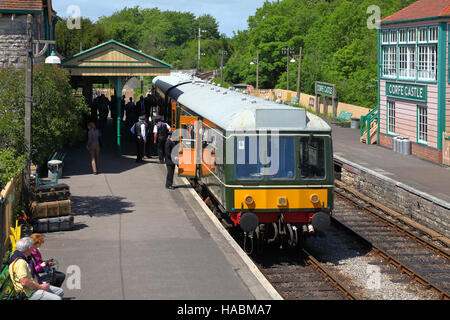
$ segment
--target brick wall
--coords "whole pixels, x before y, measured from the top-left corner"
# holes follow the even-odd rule
[[[412,154],[422,159],[430,161],[436,163],[442,163],[442,151],[412,142],[411,143],[411,154]],[[380,134],[380,145],[388,148],[392,149],[392,137],[384,134]]]
[[[337,178],[366,195],[409,218],[435,231],[448,237],[450,236],[450,205],[433,199],[429,196],[425,195],[401,185],[390,179],[370,172],[369,170],[360,168],[354,168],[351,163],[345,163],[342,167],[340,175],[336,175]]]

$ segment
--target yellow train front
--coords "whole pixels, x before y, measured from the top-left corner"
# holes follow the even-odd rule
[[[333,206],[333,172],[331,128],[320,118],[302,109],[279,104],[256,98],[181,75],[174,75],[170,77],[156,77],[153,82],[154,92],[165,115],[180,143],[173,155],[178,157],[178,175],[193,179],[206,188],[220,210],[219,215],[233,225],[242,229],[245,235],[245,250],[250,253],[268,243],[282,242],[290,246],[298,246],[304,237],[325,231],[328,227]]]

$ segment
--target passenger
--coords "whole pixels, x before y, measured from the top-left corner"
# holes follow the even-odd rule
[[[137,102],[137,107],[139,116],[146,115],[147,113],[146,108],[146,104],[143,96],[140,96],[140,99],[138,103]]]
[[[102,132],[104,130],[109,112],[110,101],[109,100],[104,94],[102,94],[99,100],[98,111],[99,109],[99,128]]]
[[[99,130],[97,130],[95,125],[92,121],[88,125],[89,132],[88,133],[88,141],[86,147],[90,154],[91,163],[94,176],[98,174],[99,153],[100,151],[100,136],[101,134]]]
[[[159,116],[156,124],[153,131],[154,137],[154,143],[157,144],[158,151],[158,155],[160,163],[164,163],[165,155],[165,143],[167,139],[168,133],[171,129],[169,125],[163,121],[161,117]]]
[[[146,140],[146,133],[147,127],[145,121],[145,115],[141,115],[138,122],[134,124],[132,128],[131,129],[132,134],[135,136],[137,157],[136,162],[138,163],[143,161],[142,159],[144,155],[144,148]]]
[[[33,265],[41,281],[45,281],[52,285],[60,288],[65,279],[66,275],[62,272],[50,269],[54,264],[54,262],[52,259],[43,262],[39,248],[45,241],[44,237],[40,234],[36,233],[29,236],[33,239],[33,249],[31,253],[30,257],[33,263],[29,265],[31,269],[32,265]]]
[[[8,262],[10,276],[15,290],[18,295],[31,300],[61,300],[65,292],[60,288],[52,286],[45,282],[40,284],[33,279],[33,272],[29,267],[26,258],[30,256],[33,249],[33,239],[26,237],[17,241],[16,246],[17,250],[12,255]]]
[[[172,152],[174,147],[176,146],[177,142],[173,141],[172,138],[172,131],[168,131],[167,138],[165,144],[165,160],[167,169],[166,184],[165,186],[167,189],[174,190],[173,183],[174,172],[176,164],[178,161],[178,157],[174,156],[173,158]]]

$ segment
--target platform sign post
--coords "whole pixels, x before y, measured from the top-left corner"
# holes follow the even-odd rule
[[[328,106],[327,97],[330,97],[332,100],[332,104],[333,112],[332,110],[333,117],[337,117],[337,103],[335,103],[335,100],[337,96],[336,90],[336,86],[337,85],[328,83],[315,81],[315,87],[316,109],[316,113],[320,113],[320,107],[319,96],[323,97],[325,99],[324,102],[324,114],[326,117],[328,110]]]

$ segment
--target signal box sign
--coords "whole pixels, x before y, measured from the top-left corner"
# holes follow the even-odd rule
[[[427,85],[408,84],[404,83],[386,82],[386,96],[389,97],[403,99],[416,101],[423,102],[427,102]]]

